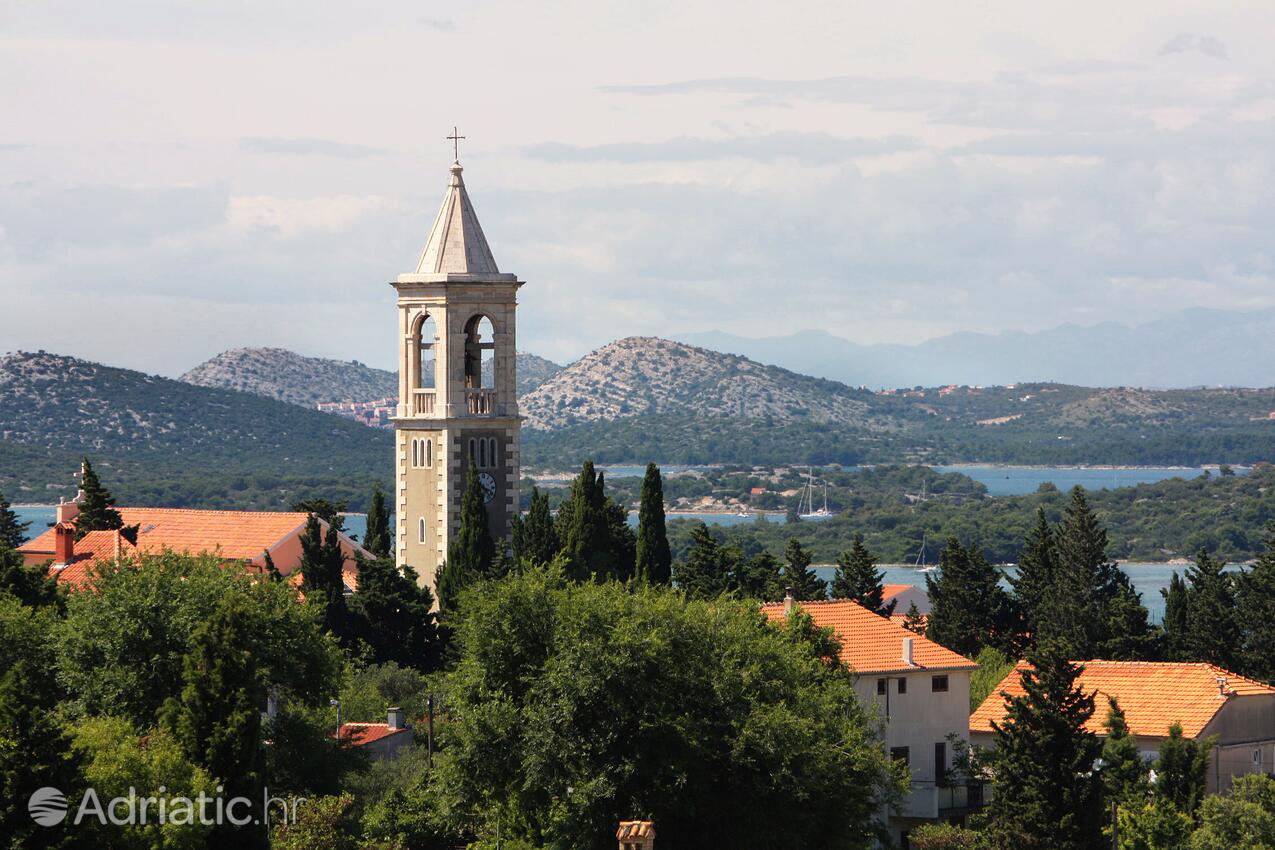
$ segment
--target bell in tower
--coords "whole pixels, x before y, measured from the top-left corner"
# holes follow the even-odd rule
[[[469,465],[475,467],[487,507],[489,528],[498,541],[509,537],[518,503],[520,421],[516,395],[516,293],[523,284],[515,275],[500,272],[480,226],[462,178],[459,160],[453,162],[444,198],[414,272],[399,275],[396,280],[399,338],[399,402],[394,422],[396,434],[395,463],[396,561],[415,568],[423,583],[434,589],[438,570],[445,559],[449,540],[457,533],[462,490]]]

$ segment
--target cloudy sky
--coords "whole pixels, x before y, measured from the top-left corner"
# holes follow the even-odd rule
[[[339,3],[5,0],[0,18],[0,350],[42,348],[173,375],[228,347],[263,344],[392,367],[395,347],[391,279],[414,264],[446,184],[452,124],[460,125],[466,180],[499,265],[523,277],[519,347],[565,361],[618,336],[718,329],[756,337],[820,328],[860,342],[916,341],[958,330],[1040,329],[1064,322],[1141,321],[1201,305],[1239,310],[1275,306],[1275,3],[1260,2],[801,2],[398,2]]]

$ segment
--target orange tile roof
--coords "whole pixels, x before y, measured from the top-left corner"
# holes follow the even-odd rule
[[[196,554],[209,552],[231,560],[248,560],[260,557],[262,552],[305,524],[308,514],[296,512],[238,511],[118,507],[125,526],[139,525],[137,550],[155,552],[165,549]],[[20,547],[20,551],[32,553],[53,553],[54,534],[51,529]]]
[[[354,746],[362,746],[399,734],[409,732],[409,727],[403,727],[396,729],[391,729],[387,723],[368,723],[355,722],[351,723],[343,723],[340,728],[339,737]]]
[[[652,838],[656,837],[653,821],[620,821],[615,838],[619,840]]]
[[[90,568],[98,559],[109,561],[115,558],[117,554],[126,556],[134,552],[135,548],[116,531],[99,530],[89,532],[74,544],[73,556],[68,564],[49,566],[48,575],[55,577],[58,582],[66,585],[75,590],[86,588],[91,584]]]
[[[916,634],[850,600],[795,603],[811,616],[816,626],[833,628],[841,644],[840,658],[854,671],[865,674],[926,669],[960,669],[977,667],[974,662],[922,636]],[[771,622],[785,620],[783,603],[762,605],[762,611]],[[902,662],[902,642],[904,638],[913,638],[913,667]]]
[[[886,602],[893,597],[907,591],[917,589],[916,585],[908,584],[883,584],[883,598]]]
[[[1275,688],[1206,663],[1117,661],[1092,660],[1082,662],[1084,669],[1077,680],[1081,688],[1096,695],[1097,708],[1085,727],[1098,734],[1105,734],[1106,697],[1115,697],[1133,734],[1145,737],[1165,737],[1172,722],[1179,722],[1187,738],[1198,737],[1223,705],[1232,699],[1256,696],[1275,698]],[[1019,674],[1029,666],[1020,661],[970,717],[970,732],[992,732],[991,721],[1004,718],[1006,696],[1021,696],[1024,692]],[[1226,678],[1226,698],[1220,694],[1218,678]]]

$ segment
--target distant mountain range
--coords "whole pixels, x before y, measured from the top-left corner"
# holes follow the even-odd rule
[[[1251,463],[1275,458],[1275,389],[1144,390],[1102,389],[1039,383],[878,393],[666,339],[634,337],[609,344],[553,374],[522,397],[524,467],[570,469],[589,457],[604,463],[848,464],[907,461],[932,463],[1147,464]],[[175,506],[282,507],[295,498],[317,495],[362,507],[374,484],[391,482],[392,434],[262,394],[300,400],[319,398],[318,385],[347,373],[359,379],[331,391],[339,395],[384,389],[366,367],[300,358],[290,353],[222,356],[201,377],[251,391],[196,385],[52,354],[21,352],[0,357],[0,491],[16,502],[49,502],[74,493],[79,458],[90,455],[123,503]],[[254,371],[239,375],[240,361]]]
[[[1205,386],[1269,386],[1275,384],[1275,309],[1247,312],[1197,309],[1149,322],[1126,324],[1112,321],[1090,326],[1070,324],[1039,332],[1006,331],[998,334],[957,333],[913,345],[861,345],[824,331],[811,330],[780,337],[748,338],[718,331],[677,335],[680,341],[724,352],[730,352],[806,374],[872,388],[958,384],[987,386],[1020,382],[1052,382],[1093,387],[1127,386],[1169,388]]]
[[[366,366],[356,361],[340,361],[301,355],[285,349],[263,347],[228,350],[186,372],[178,380],[200,386],[237,390],[309,407],[319,403],[372,401],[394,396],[398,393],[398,375],[393,372]],[[518,391],[520,395],[530,391],[563,367],[529,352],[517,354]],[[485,377],[490,379],[491,361],[483,363]]]

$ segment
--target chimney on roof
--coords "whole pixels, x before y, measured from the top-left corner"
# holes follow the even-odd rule
[[[405,713],[400,707],[390,707],[387,712],[387,724],[390,730],[397,730],[405,728]]]
[[[906,637],[902,639],[902,662],[909,667],[915,666],[913,658],[913,649],[914,639],[911,637]]]
[[[79,504],[74,501],[70,502],[60,501],[56,511],[56,523],[67,523],[71,522],[77,518],[80,511]]]
[[[620,821],[616,836],[619,843],[619,850],[650,850],[654,847],[655,831],[653,821]]]
[[[122,535],[120,529],[115,529],[113,542],[114,550],[114,557],[117,561],[121,555],[121,541]]]
[[[1226,676],[1216,676],[1215,681],[1219,690],[1219,696],[1224,697],[1228,696],[1227,686],[1228,680]]]
[[[55,527],[55,540],[54,561],[55,565],[65,566],[70,563],[74,556],[75,526],[68,522],[59,522]]]
[[[783,602],[784,617],[791,616],[795,603],[791,587],[785,587],[785,596]]]

